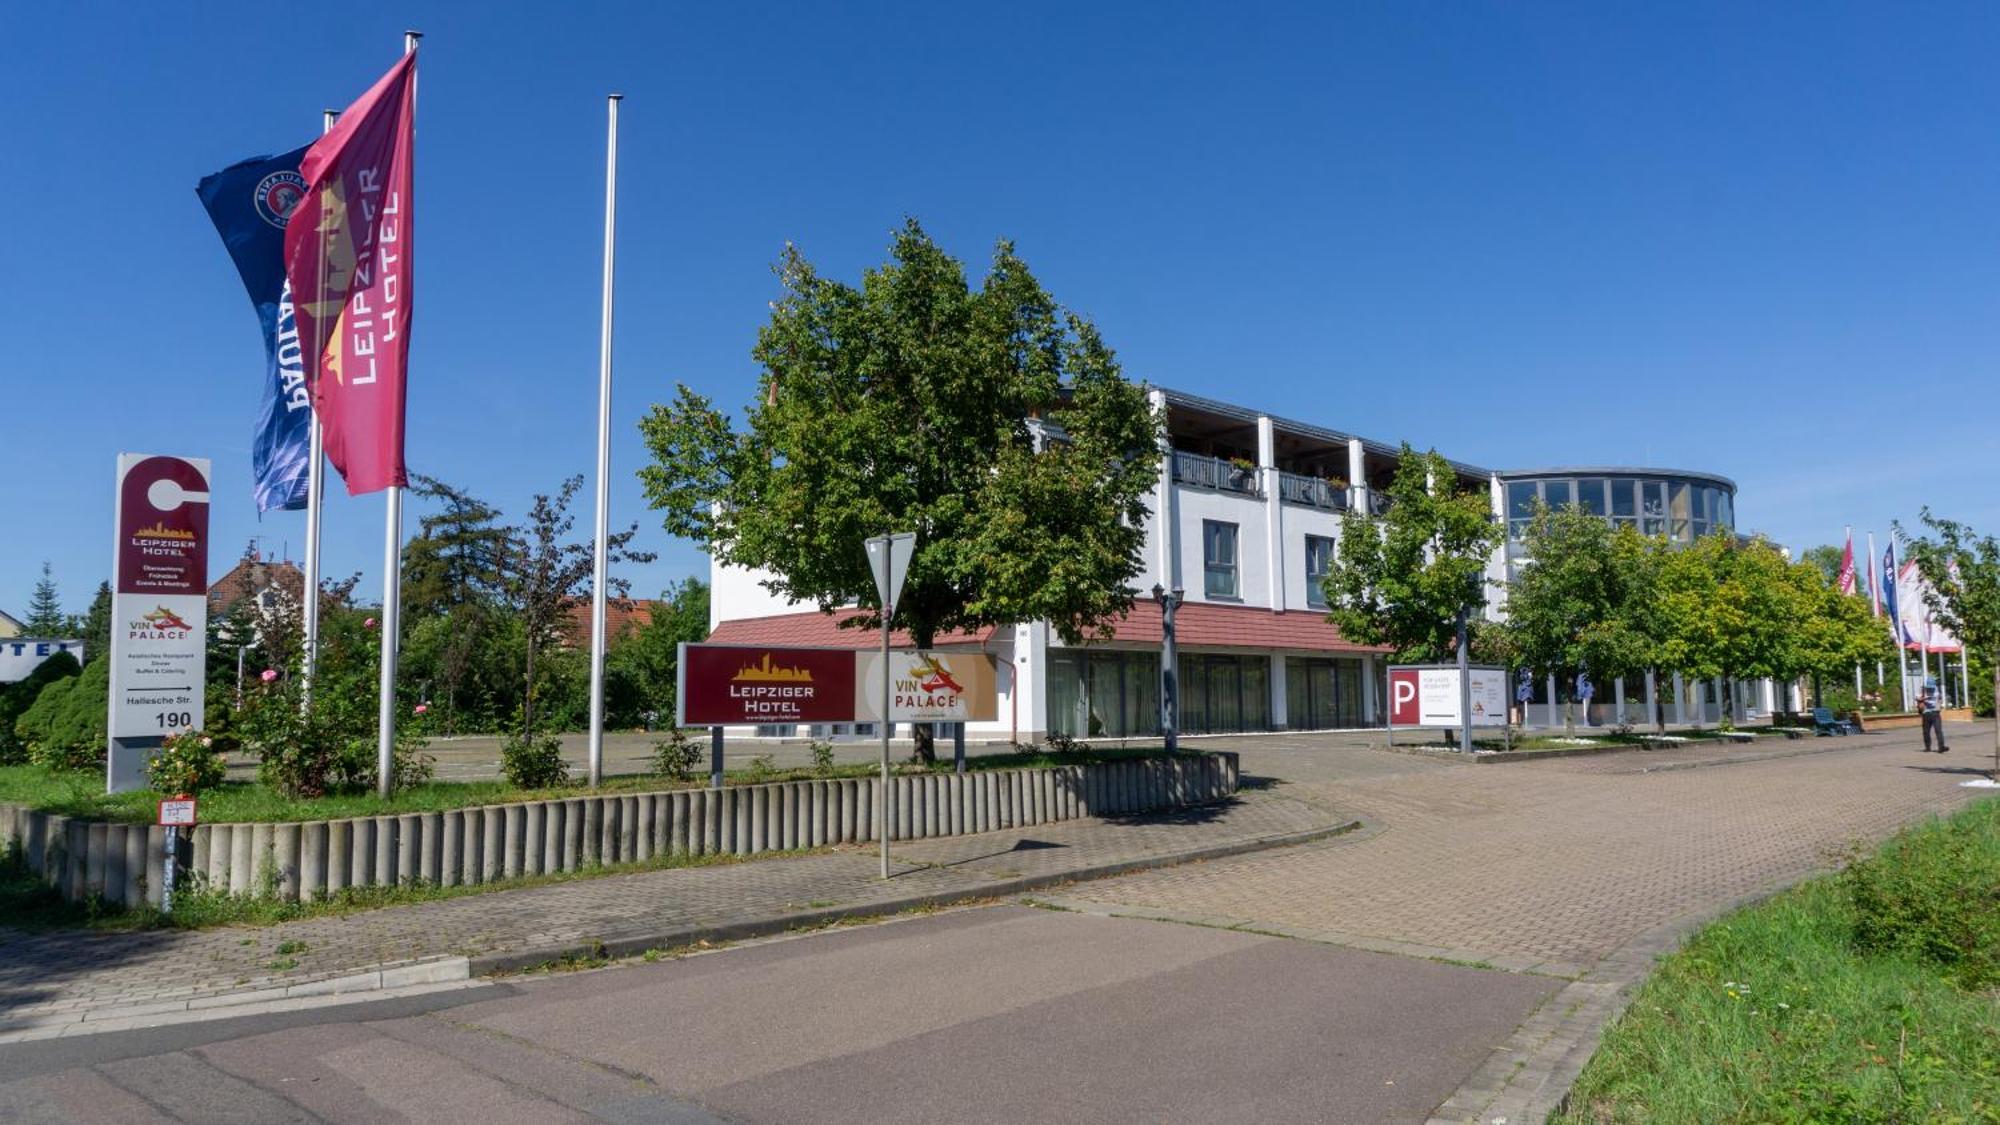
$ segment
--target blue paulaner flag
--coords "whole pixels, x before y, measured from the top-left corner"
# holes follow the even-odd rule
[[[305,147],[281,155],[248,159],[201,180],[196,191],[229,251],[257,311],[264,336],[267,358],[260,408],[252,445],[253,491],[258,511],[305,508],[309,473],[311,404],[285,271],[284,234],[287,222],[307,186],[299,170]]]
[[[1883,554],[1883,604],[1889,621],[1893,641],[1900,647],[1907,642],[1902,633],[1901,622],[1897,601],[1897,583],[1893,538]]]

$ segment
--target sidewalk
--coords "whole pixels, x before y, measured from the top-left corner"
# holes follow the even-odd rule
[[[273,925],[193,931],[23,933],[0,928],[0,1039],[83,1033],[143,1018],[167,1022],[191,1010],[448,981],[547,962],[571,953],[623,955],[706,940],[727,940],[928,904],[1012,894],[1055,883],[1299,842],[1350,828],[1354,821],[1314,803],[1248,790],[1218,805],[1144,817],[1076,821],[899,845],[892,849],[892,879],[881,880],[875,850],[846,848],[819,855],[609,876]]]

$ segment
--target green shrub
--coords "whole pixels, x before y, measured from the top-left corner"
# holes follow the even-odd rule
[[[64,651],[47,658],[23,679],[12,684],[0,685],[0,765],[17,765],[28,761],[28,744],[15,730],[17,721],[49,686],[79,675],[80,667],[74,655]]]
[[[561,754],[561,739],[554,734],[532,733],[509,737],[502,745],[503,772],[509,783],[522,789],[540,789],[560,787],[569,781],[568,767]]]
[[[149,785],[155,791],[168,796],[184,795],[193,796],[220,785],[225,778],[226,766],[222,755],[215,747],[215,739],[201,731],[193,730],[170,736],[148,764]]]
[[[823,740],[813,740],[810,745],[810,751],[815,771],[822,775],[827,775],[832,772],[834,765],[834,748],[831,743]]]
[[[106,747],[109,692],[109,660],[98,659],[85,666],[77,676],[56,681],[46,687],[16,722],[16,732],[25,741],[30,762],[59,770],[87,769],[102,763]]]
[[[1975,991],[2000,985],[2000,803],[1989,802],[1967,816],[1904,830],[1873,856],[1852,861],[1839,878],[1854,908],[1853,941],[1860,951],[1905,956],[1937,967],[1962,988]]]
[[[666,737],[655,742],[652,763],[653,772],[679,782],[688,782],[694,779],[701,762],[702,748],[698,740],[690,736],[683,729],[673,728],[667,732]]]
[[[769,782],[776,776],[775,760],[769,753],[753,757],[746,771],[748,784],[757,784]]]

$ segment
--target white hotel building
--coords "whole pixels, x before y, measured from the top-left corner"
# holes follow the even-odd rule
[[[1385,653],[1344,639],[1326,620],[1318,581],[1350,510],[1380,514],[1400,447],[1206,398],[1155,388],[1150,397],[1165,415],[1166,447],[1148,521],[1137,603],[1109,640],[1068,647],[1045,621],[938,637],[936,648],[988,651],[999,663],[999,719],[967,728],[970,739],[1031,741],[1050,731],[1078,737],[1147,736],[1158,732],[1162,611],[1149,594],[1155,585],[1185,590],[1176,618],[1183,732],[1192,734],[1380,726]],[[1573,501],[1614,521],[1684,540],[1714,528],[1733,529],[1735,485],[1712,474],[1626,468],[1497,471],[1453,461],[1462,486],[1487,490],[1511,534],[1489,563],[1488,577],[1503,582],[1521,561],[1519,535],[1537,497],[1556,507]],[[711,642],[749,645],[873,647],[878,632],[837,628],[839,617],[789,603],[764,589],[756,572],[711,563]],[[1654,687],[1670,721],[1714,721],[1720,714],[1721,685],[1662,677]],[[1591,706],[1575,711],[1576,723],[1646,722],[1647,685],[1637,676],[1628,683],[1599,684]],[[1542,676],[1527,716],[1534,725],[1562,723],[1556,677]],[[770,737],[871,735],[870,724],[810,728],[775,726],[740,732]],[[1733,695],[1741,719],[1750,706],[1770,710],[1770,685],[1746,684]]]

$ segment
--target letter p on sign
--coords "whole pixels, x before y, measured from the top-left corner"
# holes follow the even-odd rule
[[[1419,705],[1419,673],[1416,668],[1403,669],[1391,669],[1389,675],[1390,726],[1417,726],[1421,721],[1421,709]]]

